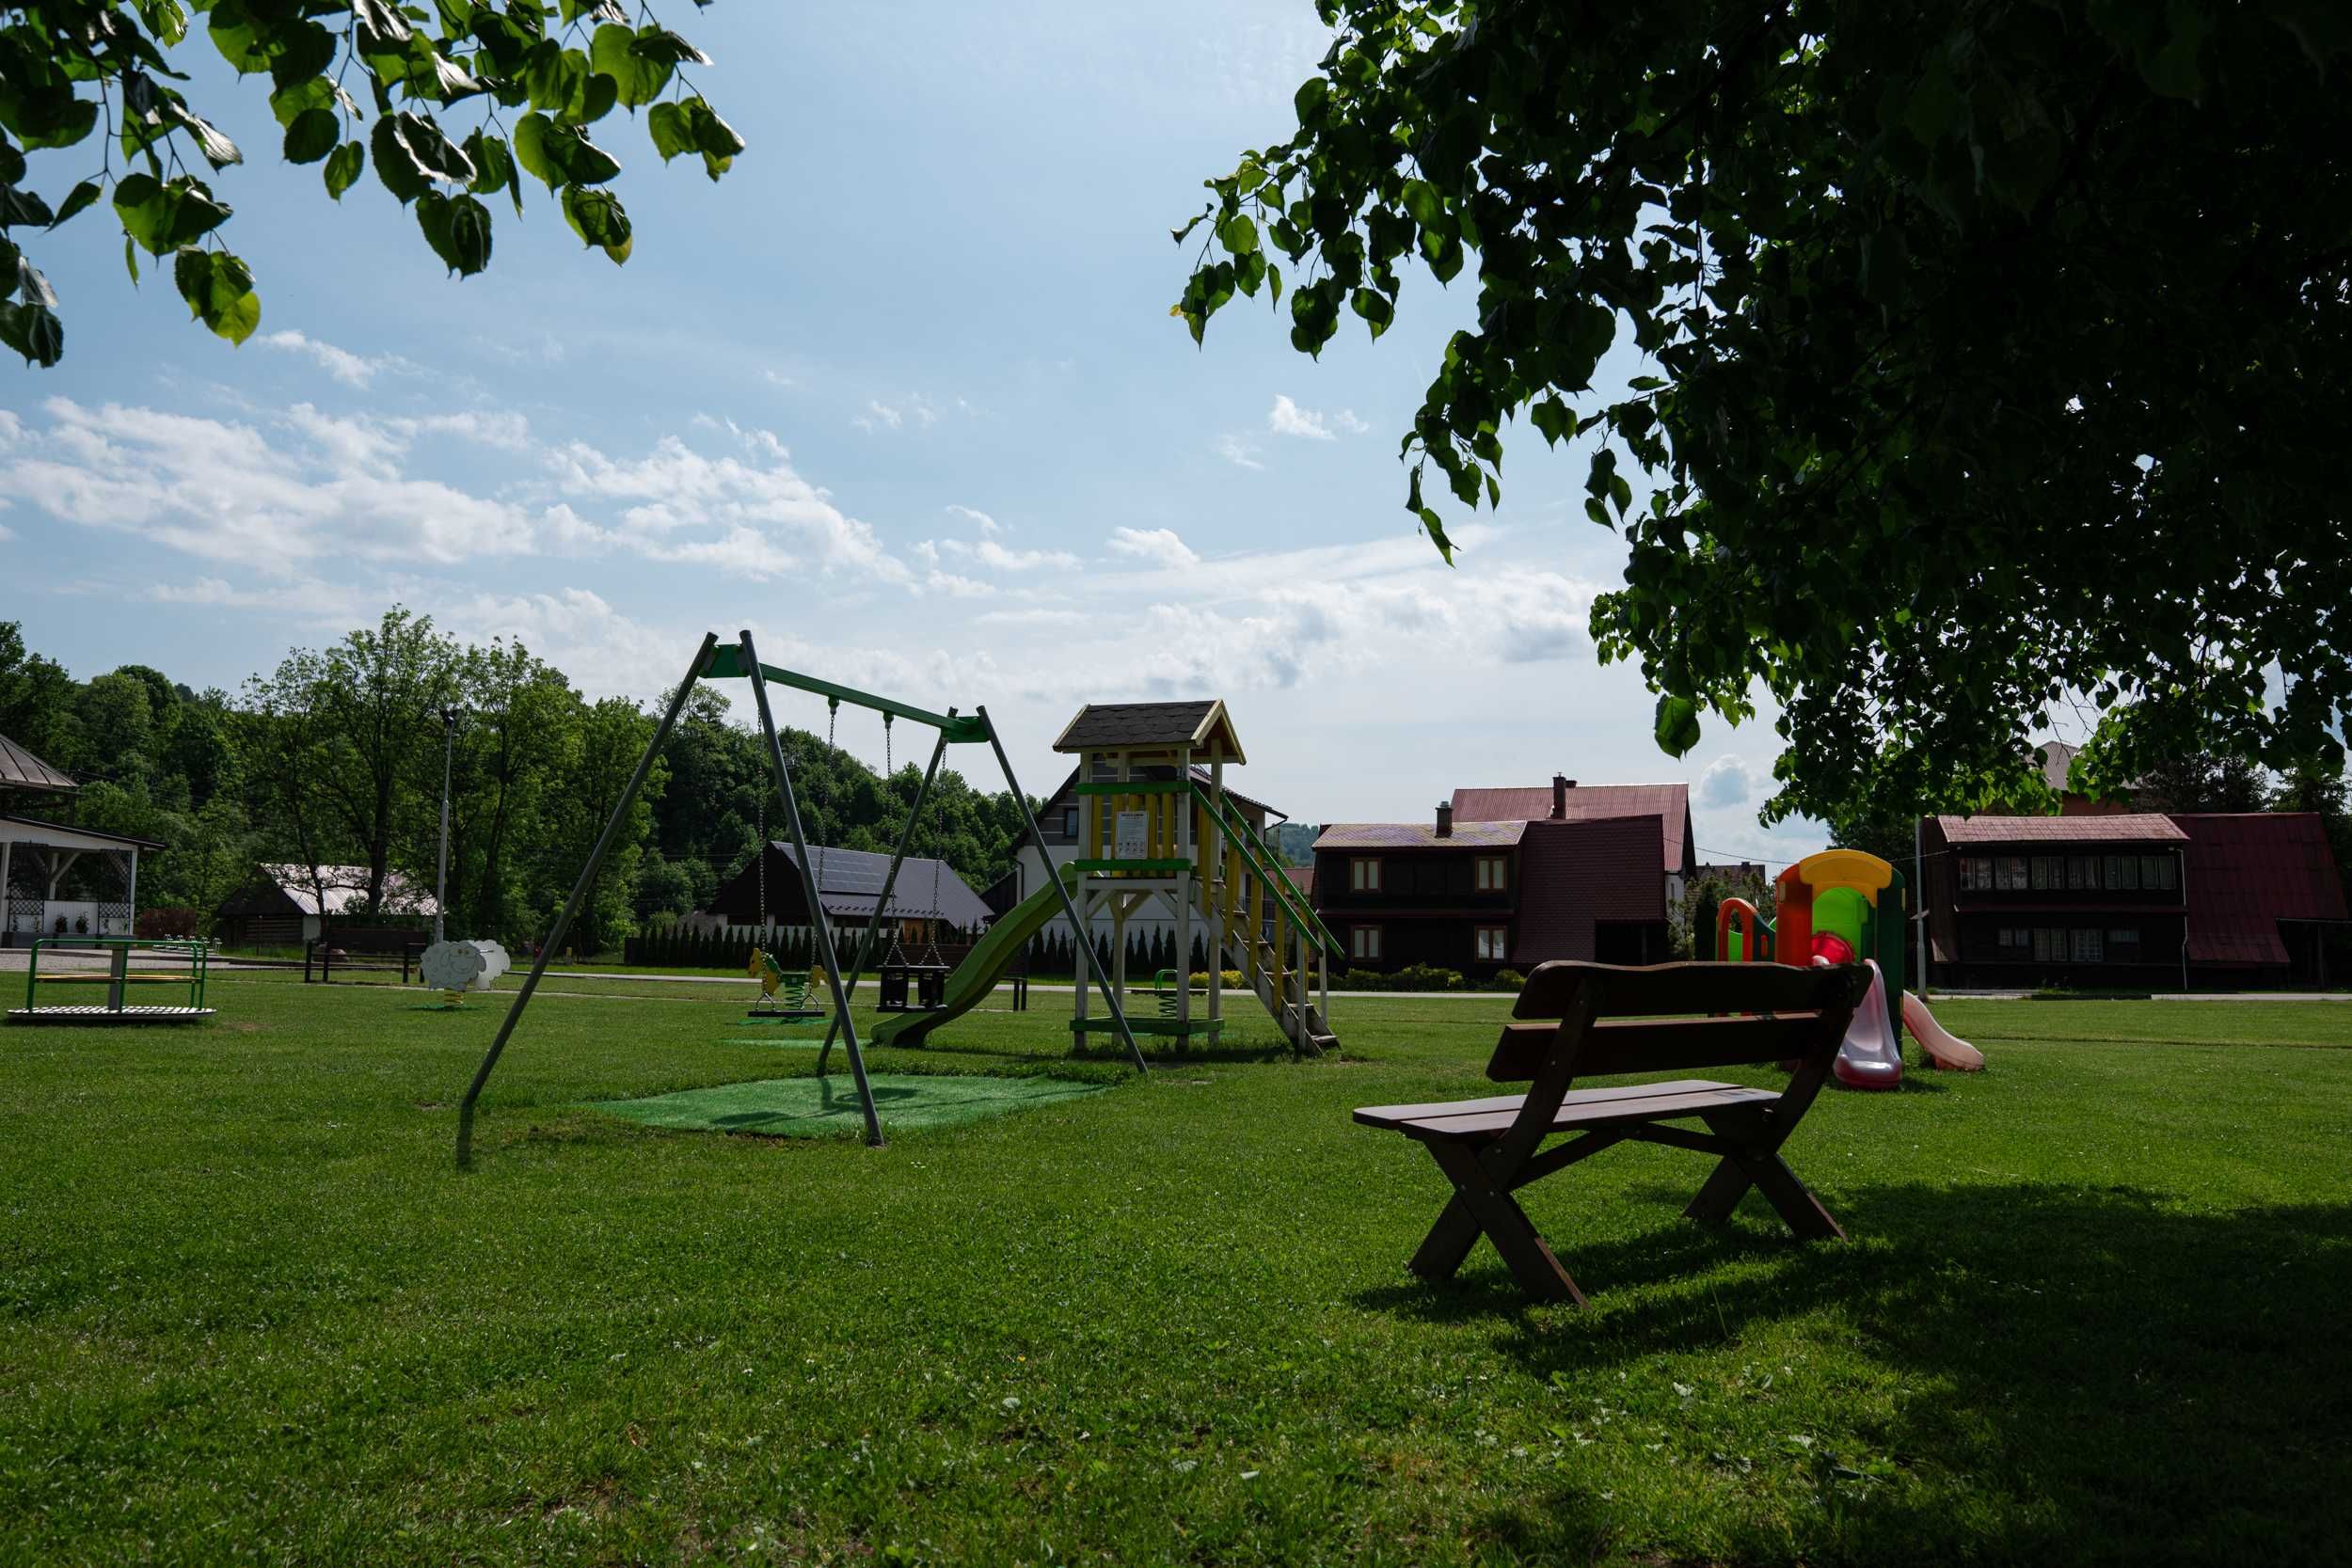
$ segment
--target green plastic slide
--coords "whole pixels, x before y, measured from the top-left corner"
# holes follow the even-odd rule
[[[919,1045],[931,1030],[957,1018],[992,994],[1000,976],[1019,954],[1024,944],[1062,911],[1062,901],[1055,886],[1045,885],[996,920],[945,983],[942,1006],[935,1010],[887,1015],[874,1026],[869,1040],[877,1045]],[[1073,887],[1083,873],[1067,864],[1057,871],[1064,885]]]

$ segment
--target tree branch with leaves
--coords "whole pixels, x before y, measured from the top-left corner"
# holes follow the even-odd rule
[[[1633,7],[1537,0],[1321,0],[1334,43],[1295,98],[1296,132],[1244,155],[1177,240],[1208,230],[1175,309],[1196,340],[1236,297],[1288,298],[1292,345],[1316,355],[1352,314],[1376,341],[1403,309],[1406,277],[1476,275],[1475,324],[1452,335],[1401,448],[1407,510],[1449,562],[1454,552],[1427,479],[1470,510],[1501,502],[1505,431],[1516,418],[1586,452],[1585,515],[1627,541],[1627,579],[1591,612],[1599,657],[1637,662],[1657,697],[1656,739],[1677,756],[1696,746],[1707,711],[1739,723],[1768,692],[1784,746],[1766,817],[2046,803],[2031,740],[2070,700],[2124,717],[2083,760],[2089,787],[2122,784],[2168,755],[2216,746],[2281,768],[2340,759],[2352,703],[2344,430],[2352,404],[2352,131],[2344,92],[2352,13],[2335,0],[2059,0],[1892,7],[1870,0],[1675,0]],[[1595,387],[1603,355],[1629,341],[1645,361],[1622,394]]]
[[[40,367],[56,366],[65,351],[58,294],[24,247],[106,198],[125,233],[124,264],[136,284],[142,257],[169,261],[174,285],[198,321],[234,344],[258,329],[262,309],[251,267],[221,243],[232,211],[209,182],[245,157],[172,84],[191,79],[171,63],[197,27],[241,78],[264,77],[287,162],[320,165],[326,194],[340,202],[372,161],[381,185],[414,214],[423,240],[454,275],[483,272],[492,258],[492,212],[481,198],[505,194],[517,218],[524,213],[523,173],[540,180],[582,244],[624,263],[633,250],[633,227],[612,184],[623,166],[590,133],[613,108],[644,109],[649,141],[664,162],[693,154],[716,182],[745,146],[684,73],[709,58],[639,5],[633,16],[614,0],[437,0],[433,8],[373,0],[51,0],[0,8],[0,341]],[[74,152],[98,164],[53,201],[30,185],[36,155],[45,170]],[[479,115],[469,130],[453,123],[459,114]]]

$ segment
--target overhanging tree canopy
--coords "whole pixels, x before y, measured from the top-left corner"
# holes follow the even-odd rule
[[[1591,626],[1603,659],[1636,658],[1659,697],[1657,738],[1677,755],[1698,741],[1702,709],[1741,720],[1759,686],[1778,702],[1785,750],[1768,816],[1834,816],[1862,800],[1959,807],[2042,796],[2027,736],[2068,700],[2123,712],[2078,764],[2091,786],[2121,784],[2171,753],[2224,748],[2282,767],[2315,756],[2336,765],[2352,700],[2344,431],[2352,426],[2352,111],[2345,95],[2352,11],[2335,0],[1970,0],[1930,6],[1867,0],[1664,0],[1637,6],[1533,0],[1322,0],[1338,40],[1295,100],[1299,129],[1210,182],[1206,241],[1177,309],[1196,337],[1234,294],[1280,293],[1288,261],[1293,345],[1315,354],[1352,313],[1377,338],[1393,318],[1413,260],[1447,281],[1475,259],[1476,325],[1453,336],[1404,446],[1409,509],[1450,560],[1443,520],[1423,494],[1428,466],[1467,507],[1500,500],[1503,427],[1520,412],[1549,442],[1589,436],[1588,515],[1629,539],[1627,583],[1597,603]],[[1649,362],[1624,398],[1594,393],[1599,358],[1626,332]],[[1626,459],[1654,488],[1636,507]]]
[[[623,166],[588,130],[614,108],[644,109],[653,149],[665,160],[694,153],[715,182],[745,145],[683,74],[708,59],[639,4],[627,8],[612,0],[438,0],[432,9],[384,0],[47,0],[0,9],[0,342],[47,368],[63,356],[57,293],[24,246],[107,197],[125,233],[125,266],[137,282],[141,253],[170,261],[173,282],[198,320],[234,343],[258,327],[261,307],[250,268],[219,242],[231,210],[188,165],[217,174],[245,157],[171,83],[189,80],[171,61],[197,27],[239,76],[265,76],[288,162],[321,165],[326,193],[340,202],[372,160],[382,186],[415,213],[423,239],[453,272],[471,276],[491,261],[491,210],[478,198],[504,193],[521,217],[525,172],[542,182],[582,243],[623,263],[634,244],[630,220],[609,186]],[[26,153],[74,149],[95,166],[54,199],[32,187]],[[439,118],[453,111],[478,117],[469,131]]]

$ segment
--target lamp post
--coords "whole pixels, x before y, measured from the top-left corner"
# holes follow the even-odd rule
[[[438,851],[437,870],[436,907],[433,923],[434,942],[437,946],[444,939],[446,879],[450,814],[450,794],[453,736],[457,715],[455,707],[443,707],[440,712],[444,727],[444,777],[440,801]]]

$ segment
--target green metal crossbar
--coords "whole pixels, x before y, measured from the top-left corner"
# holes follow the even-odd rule
[[[1120,871],[1145,873],[1174,873],[1191,869],[1194,863],[1182,857],[1130,859],[1107,858],[1087,858],[1069,863],[1082,872]]]
[[[1313,934],[1330,958],[1345,958],[1345,951],[1297,892],[1296,887],[1282,871],[1270,847],[1229,800],[1219,812],[1217,801],[1196,783],[1187,782],[1189,790],[1200,803],[1213,813],[1240,851],[1254,875],[1297,927]]]
[[[759,668],[764,679],[930,726],[939,731],[950,743],[986,743],[991,737],[986,721],[981,717],[943,715],[913,705],[763,662]],[[705,679],[748,678],[739,646],[722,643],[713,651],[700,676]]]

